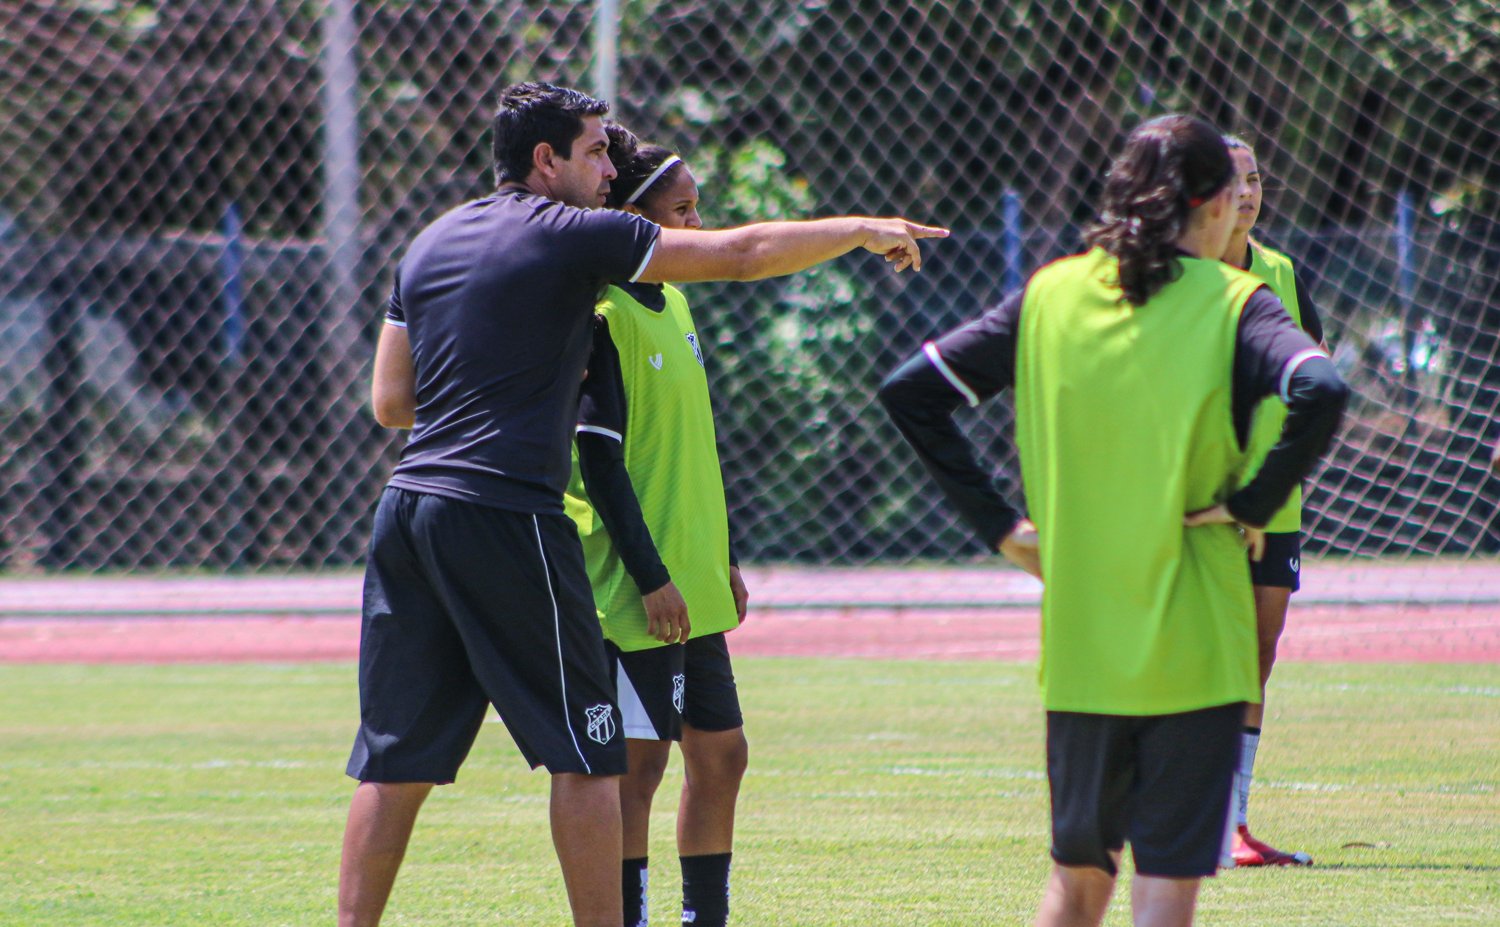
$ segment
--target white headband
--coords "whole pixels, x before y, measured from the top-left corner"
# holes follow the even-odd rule
[[[676,155],[671,155],[652,173],[647,177],[625,201],[623,205],[632,205],[645,193],[647,189],[672,167],[681,162],[681,158]]]

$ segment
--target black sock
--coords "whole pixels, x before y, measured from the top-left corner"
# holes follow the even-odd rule
[[[682,924],[694,927],[723,927],[727,924],[729,908],[729,882],[732,853],[680,857],[683,882],[683,905]]]
[[[647,922],[648,857],[622,860],[622,895],[624,914],[623,922],[626,927],[644,927]]]

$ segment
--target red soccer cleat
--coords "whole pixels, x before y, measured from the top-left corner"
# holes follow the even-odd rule
[[[1237,867],[1270,866],[1305,866],[1312,865],[1312,858],[1305,852],[1288,853],[1277,849],[1257,839],[1250,834],[1247,825],[1239,825],[1233,838],[1232,857]]]

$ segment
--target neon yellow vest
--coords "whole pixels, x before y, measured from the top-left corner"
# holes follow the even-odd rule
[[[1256,622],[1246,555],[1233,525],[1182,527],[1184,514],[1224,501],[1243,462],[1231,418],[1232,367],[1239,315],[1260,280],[1219,261],[1182,258],[1183,275],[1139,308],[1121,300],[1116,259],[1098,249],[1049,264],[1027,284],[1020,319],[1015,387],[1016,435],[1029,514],[1038,527],[1043,574],[1041,686],[1047,710],[1129,715],[1159,715],[1259,699]]]
[[[662,560],[686,602],[694,638],[735,628],[738,621],[729,582],[727,511],[704,362],[687,301],[677,288],[665,286],[666,310],[654,313],[618,287],[609,286],[596,309],[608,322],[610,335],[618,353],[627,404],[624,461],[648,528]],[[646,633],[646,614],[639,589],[629,574],[584,490],[575,447],[573,475],[564,502],[566,511],[577,524],[604,636],[626,652],[663,646]]]
[[[1262,399],[1255,408],[1248,444],[1246,464],[1239,486],[1249,482],[1279,439],[1287,414],[1286,406],[1278,396],[1272,395]],[[1286,307],[1294,322],[1302,326],[1292,261],[1288,256],[1251,240],[1251,262],[1248,270],[1270,287]],[[1274,514],[1266,526],[1267,532],[1294,533],[1301,530],[1301,485],[1294,488],[1285,505]]]

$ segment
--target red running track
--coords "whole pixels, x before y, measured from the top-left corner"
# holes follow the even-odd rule
[[[96,614],[82,617],[0,617],[0,663],[79,663],[282,662],[355,659],[358,645],[358,616],[351,611],[336,614],[302,615],[271,612],[261,614],[148,616]],[[1030,661],[1037,656],[1037,616],[1033,607],[896,608],[866,606],[847,609],[778,609],[756,612],[730,637],[735,656],[805,656],[839,658]],[[1280,650],[1283,661],[1500,663],[1500,609],[1485,605],[1453,606],[1294,607]]]

